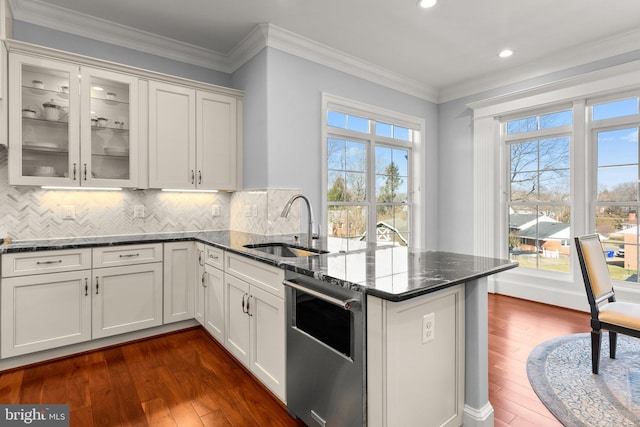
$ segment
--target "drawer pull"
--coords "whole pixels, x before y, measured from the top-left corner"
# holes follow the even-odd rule
[[[217,256],[216,254],[215,256],[210,254],[209,257],[209,258],[215,260],[216,262],[219,258],[218,254]]]
[[[202,281],[202,286],[206,288],[207,287],[205,277],[206,279],[206,272],[202,274],[201,283]]]
[[[134,254],[120,254],[119,257],[122,258],[128,258],[140,256],[139,252]]]
[[[100,294],[99,293],[99,278],[100,277],[96,276],[96,295]]]
[[[88,296],[88,278],[85,278],[85,296]]]
[[[62,263],[62,260],[53,260],[49,261],[37,261],[36,264],[38,265],[42,265],[55,264]]]

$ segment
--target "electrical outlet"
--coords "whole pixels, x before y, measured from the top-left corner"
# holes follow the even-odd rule
[[[252,215],[253,217],[257,217],[258,215],[258,211],[257,206],[258,205],[254,204],[252,206]]]
[[[133,210],[133,214],[134,218],[144,218],[145,216],[145,212],[144,205],[134,205]]]
[[[435,339],[435,313],[430,313],[423,316],[422,327],[422,343],[424,344],[431,341]]]
[[[244,211],[244,215],[248,217],[250,217],[252,214],[252,208],[250,204],[247,204],[243,206]]]
[[[68,220],[72,220],[76,218],[75,206],[71,205],[65,205],[67,206],[63,206],[62,218]]]
[[[212,204],[211,215],[215,217],[216,216],[220,216],[220,206],[216,204],[214,204],[213,206]]]

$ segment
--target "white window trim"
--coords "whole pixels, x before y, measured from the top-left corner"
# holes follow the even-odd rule
[[[410,218],[411,246],[417,248],[426,248],[425,208],[426,204],[425,195],[423,190],[425,175],[424,167],[425,161],[425,133],[426,127],[425,120],[421,118],[375,106],[370,105],[322,92],[322,120],[321,125],[322,145],[322,224],[327,224],[327,185],[327,139],[329,134],[327,124],[328,110],[333,109],[342,110],[346,109],[351,114],[371,118],[382,122],[389,123],[419,130],[419,140],[413,143],[411,168],[412,180],[410,191],[411,205],[412,212]]]
[[[474,128],[474,200],[473,204],[474,214],[474,255],[508,259],[507,246],[503,242],[501,225],[507,223],[506,212],[502,207],[507,193],[503,176],[506,163],[505,152],[500,143],[500,118],[506,116],[512,116],[537,109],[569,103],[573,104],[574,123],[585,123],[586,99],[640,89],[640,60],[527,90],[467,104],[473,110]],[[551,272],[516,269],[489,278],[490,291],[581,310],[588,310],[582,278],[576,258],[572,255],[572,273],[561,275]],[[578,147],[582,144],[576,143],[571,155],[572,172],[571,185],[572,194],[584,193],[588,187],[585,181],[594,178],[585,169],[593,154]],[[640,289],[622,286],[616,288],[619,299],[640,302]],[[572,233],[581,234],[587,227],[586,215],[578,216],[572,214]],[[588,129],[579,127],[573,136],[573,141],[586,141]],[[591,197],[586,197],[584,206],[573,205],[572,210],[583,209],[589,213]]]

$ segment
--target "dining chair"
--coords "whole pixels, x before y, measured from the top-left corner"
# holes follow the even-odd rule
[[[601,343],[601,333],[603,329],[609,331],[610,358],[615,359],[616,351],[617,333],[640,338],[640,304],[623,302],[617,302],[611,280],[604,252],[597,234],[575,237],[576,247],[591,313],[591,326],[592,372],[598,375]]]

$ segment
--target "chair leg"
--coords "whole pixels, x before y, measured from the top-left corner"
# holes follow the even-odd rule
[[[601,341],[601,330],[592,330],[591,333],[592,360],[592,370],[593,374],[598,374],[599,368],[599,364]]]
[[[617,332],[609,331],[609,338],[610,354],[610,358],[615,359],[616,356]]]

